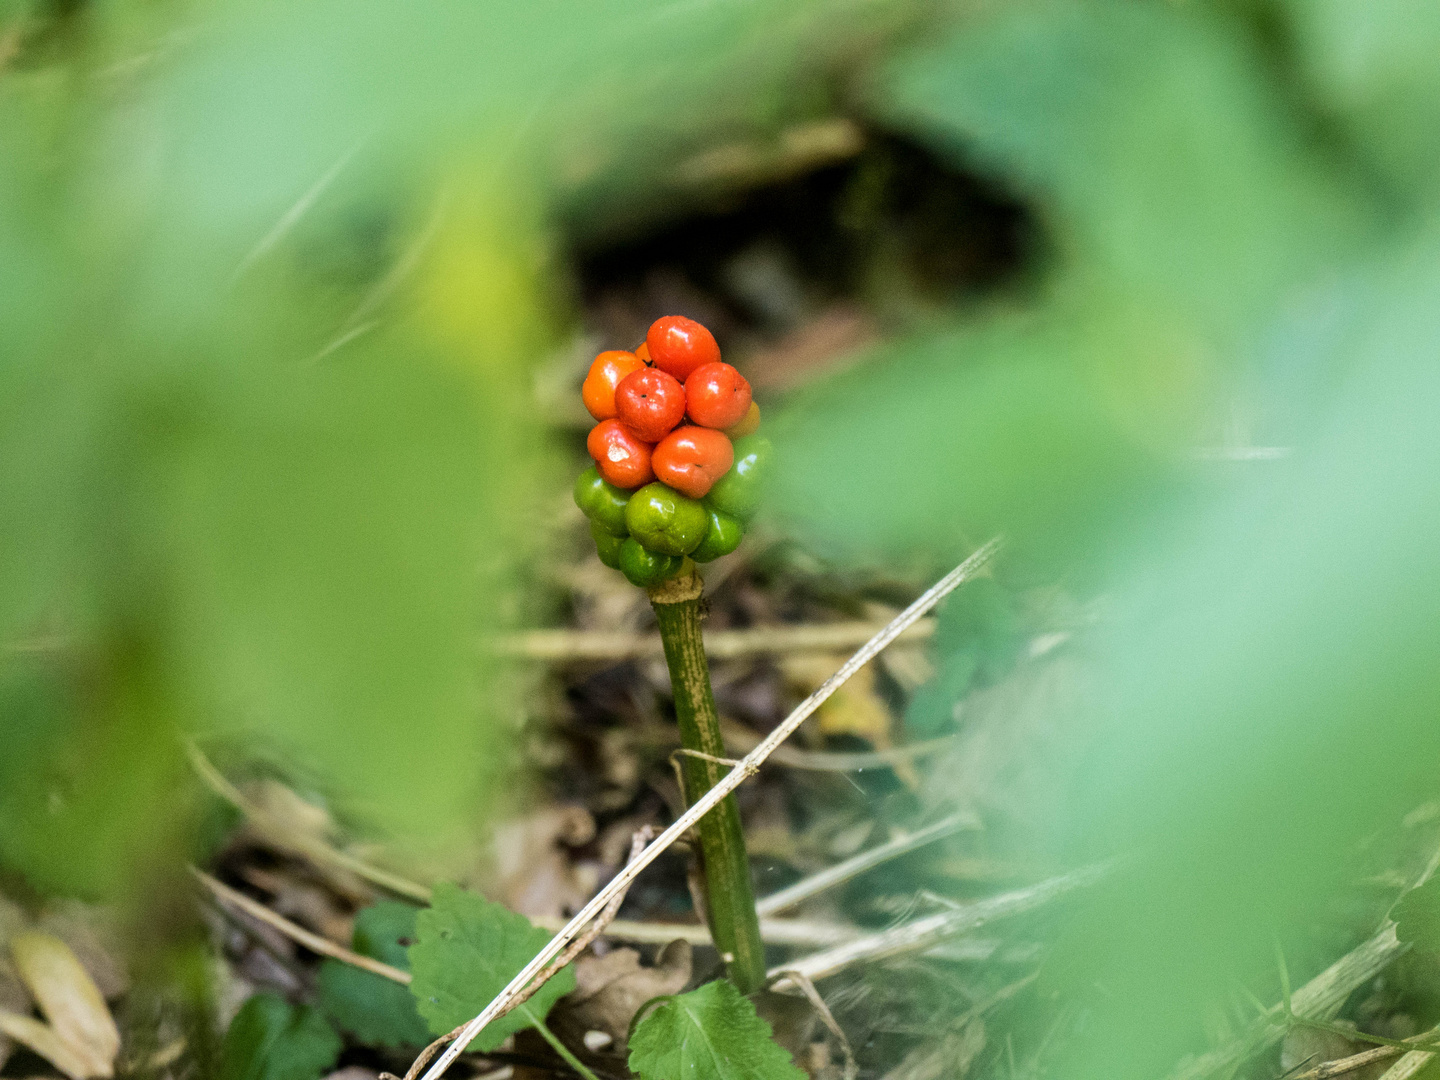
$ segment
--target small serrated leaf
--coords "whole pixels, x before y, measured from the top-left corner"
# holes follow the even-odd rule
[[[248,999],[232,1021],[222,1043],[219,1080],[316,1080],[334,1065],[342,1047],[341,1039],[317,1010],[308,1006],[294,1006],[274,993],[259,993]]]
[[[435,1034],[442,1034],[474,1018],[550,940],[549,932],[535,927],[523,916],[449,883],[440,883],[434,890],[432,907],[419,913],[416,924],[417,943],[408,950],[414,980],[410,986],[419,1010]],[[521,1008],[489,1024],[468,1048],[483,1051],[494,1049],[504,1038],[530,1024],[530,1014],[543,1018],[555,1001],[575,987],[574,973],[568,966],[548,982]]]
[[[397,901],[381,901],[364,908],[356,916],[352,937],[352,946],[355,951],[403,970],[409,970],[408,948],[415,938],[417,917],[420,909],[414,905]]]
[[[407,987],[381,976],[329,958],[322,963],[317,982],[318,1003],[337,1025],[363,1043],[392,1047],[425,1045],[432,1037]],[[362,910],[356,918],[351,944],[356,952],[407,971],[409,967],[407,945],[414,939],[418,909],[412,905],[393,901],[381,901]]]
[[[757,1015],[753,1005],[728,981],[720,980],[666,1000],[639,1023],[630,1042],[629,1068],[645,1080],[804,1080],[805,1074],[794,1064],[787,1052],[772,1040],[770,1025]]]

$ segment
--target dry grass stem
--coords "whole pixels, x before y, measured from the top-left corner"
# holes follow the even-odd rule
[[[836,1038],[841,1048],[845,1061],[843,1080],[855,1080],[858,1074],[858,1065],[848,1038],[836,1020],[832,1012],[810,980],[799,971],[786,969],[783,974],[790,984],[799,989],[809,1002],[826,1027]],[[772,973],[771,981],[778,977]]]
[[[856,963],[869,962],[904,953],[927,950],[948,938],[976,929],[998,920],[1031,911],[1066,893],[1098,881],[1107,871],[1106,865],[1085,868],[1027,887],[983,900],[957,906],[953,909],[904,924],[777,967],[770,973],[777,979],[771,986],[778,991],[789,989],[792,984],[783,977],[787,972],[798,972],[814,982],[829,977]]]
[[[225,906],[244,913],[270,926],[316,953],[336,959],[405,985],[412,981],[410,973],[343,947],[290,921],[252,898],[224,884],[213,877],[192,866],[191,873]]]
[[[891,768],[946,749],[954,744],[957,736],[947,735],[902,746],[868,751],[810,751],[787,746],[780,747],[771,756],[770,763],[810,771],[839,772],[857,772],[873,769]],[[760,743],[762,737],[732,724],[722,724],[722,733],[728,748],[734,752],[747,753]]]
[[[1295,1016],[1306,1019],[1330,1019],[1356,988],[1376,975],[1408,949],[1396,936],[1394,923],[1388,922],[1376,935],[1344,956],[1292,994],[1291,1007]],[[1171,1080],[1198,1080],[1234,1067],[1252,1054],[1277,1043],[1285,1034],[1287,1026],[1283,1005],[1276,1005],[1252,1026],[1247,1034],[1201,1056],[1191,1059],[1171,1074]]]
[[[830,652],[859,647],[885,628],[882,624],[865,621],[845,621],[829,623],[752,627],[747,629],[710,631],[704,634],[705,652],[711,659],[726,659],[770,653]],[[550,662],[611,661],[663,656],[663,647],[658,633],[646,634],[551,629],[533,630],[500,638],[486,644],[493,653],[510,658]],[[934,619],[919,620],[898,640],[923,641],[934,636],[936,623]]]
[[[904,834],[807,877],[792,885],[757,901],[757,911],[762,915],[773,914],[840,884],[874,867],[962,829],[977,829],[981,827],[978,817],[962,811],[909,834]]]
[[[253,804],[225,778],[193,743],[187,747],[193,768],[211,790],[241,811],[261,833],[283,847],[300,851],[316,862],[346,870],[388,891],[428,905],[432,893],[428,887],[370,865],[315,838],[294,830]],[[762,937],[768,944],[809,948],[822,948],[855,938],[859,933],[852,927],[804,920],[768,919],[761,922]],[[701,925],[640,922],[617,919],[604,928],[604,937],[633,942],[663,944],[680,938],[694,945],[711,945],[708,929]],[[566,923],[559,918],[537,917],[531,920],[544,929],[558,932]]]
[[[254,804],[217,769],[193,742],[187,742],[187,753],[192,766],[204,783],[219,796],[236,807],[261,834],[278,845],[299,852],[319,864],[343,869],[392,893],[429,904],[432,892],[428,887],[375,867],[336,849],[322,840],[293,828]]]
[[[1380,1080],[1409,1080],[1423,1070],[1435,1056],[1435,1052],[1423,1051],[1409,1051],[1401,1059],[1381,1076]]]
[[[480,1014],[476,1016],[427,1071],[424,1080],[438,1080],[468,1043],[522,991],[607,907],[614,896],[634,880],[649,864],[760,767],[769,755],[848,679],[952,591],[986,566],[1001,546],[998,537],[985,544],[907,608],[853,656],[733,769],[689,808],[634,860],[601,889]]]
[[[1401,1080],[1412,1075],[1435,1055],[1433,1051],[1416,1050],[1407,1052],[1404,1047],[1383,1044],[1340,1059],[1328,1061],[1316,1067],[1295,1075],[1290,1080],[1328,1080],[1403,1054],[1403,1059],[1385,1073],[1379,1080]],[[1435,1028],[1404,1041],[1415,1043],[1429,1043],[1440,1034],[1440,1028]]]

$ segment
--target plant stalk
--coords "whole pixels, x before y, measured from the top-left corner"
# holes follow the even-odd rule
[[[697,823],[710,933],[733,981],[744,994],[760,989],[765,980],[766,966],[742,829],[735,799],[729,795]],[[725,755],[701,632],[703,582],[693,572],[651,588],[648,592],[657,617],[674,696],[675,709],[684,748],[721,760]],[[730,770],[718,761],[683,754],[681,764],[688,801],[698,799]]]
[[[519,1008],[537,1031],[572,1069],[585,1080],[599,1080],[595,1073],[579,1060],[534,1012],[527,1005],[521,1004]]]

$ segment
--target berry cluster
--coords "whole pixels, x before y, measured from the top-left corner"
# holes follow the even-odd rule
[[[769,454],[769,441],[754,435],[761,415],[747,381],[734,367],[721,361],[717,342],[703,325],[678,315],[657,319],[636,351],[606,351],[596,357],[582,388],[583,404],[598,422],[588,436],[587,447],[596,464],[578,477],[574,499],[590,520],[600,559],[639,586],[653,585],[679,573],[686,557],[702,563],[734,551],[756,506],[758,484]]]

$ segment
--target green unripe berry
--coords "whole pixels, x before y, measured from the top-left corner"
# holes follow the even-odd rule
[[[689,555],[697,562],[708,562],[734,551],[743,539],[744,526],[738,519],[711,508],[708,511],[709,527],[699,546]]]
[[[622,537],[626,535],[625,510],[630,497],[628,493],[603,479],[596,468],[592,466],[579,475],[574,487],[574,501],[591,521],[613,535]]]
[[[702,503],[682,495],[663,483],[655,482],[641,488],[631,496],[625,510],[625,519],[629,534],[646,548],[661,554],[680,556],[690,553],[701,543],[709,526],[708,513]]]
[[[632,584],[642,587],[654,585],[678,573],[683,563],[683,557],[651,551],[632,538],[622,540],[618,558],[618,568]]]
[[[760,436],[747,436],[734,443],[735,459],[732,468],[711,487],[705,501],[713,508],[742,521],[747,521],[756,511],[771,452],[771,442]]]
[[[626,538],[610,533],[599,521],[591,521],[591,534],[595,542],[600,560],[605,565],[613,569],[619,569],[620,550]]]

